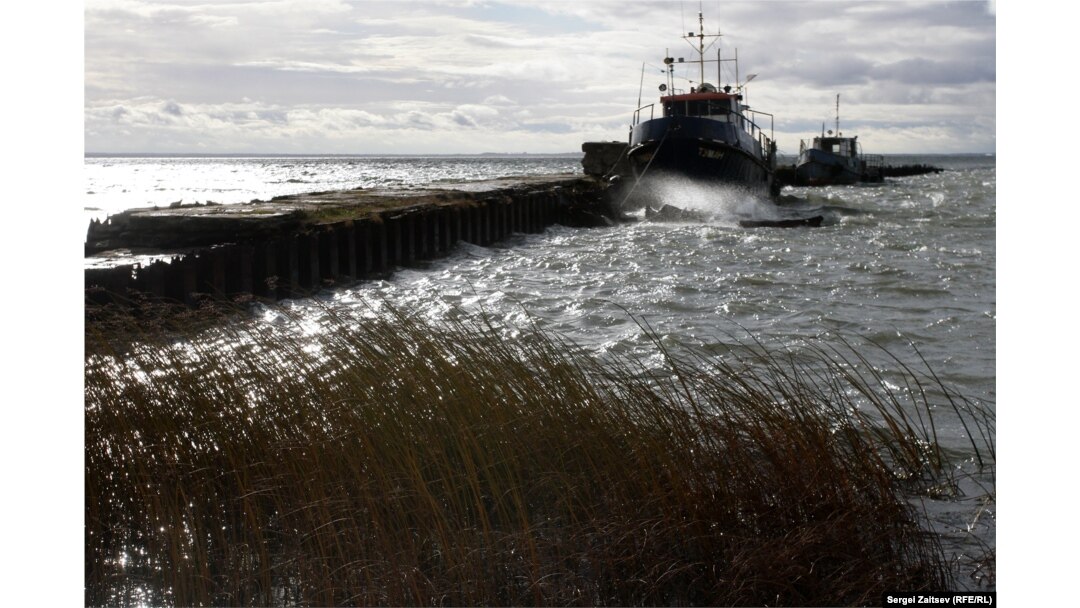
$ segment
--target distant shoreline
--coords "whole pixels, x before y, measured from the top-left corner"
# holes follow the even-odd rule
[[[338,153],[186,153],[128,152],[119,153],[105,152],[85,152],[83,158],[274,158],[432,158],[511,158],[534,157],[539,158],[562,157],[583,157],[583,152],[545,153],[489,153],[451,153],[429,154],[422,153],[408,154],[399,153],[389,154],[365,153],[346,154]]]
[[[397,153],[391,154],[361,153],[352,154],[330,153],[174,153],[152,152],[85,152],[83,158],[547,158],[558,157],[579,158],[583,156],[583,152],[543,153],[494,153],[490,152],[480,153],[451,153],[429,154],[420,153],[410,154]],[[902,153],[882,154],[885,157],[996,157],[996,153],[972,152],[968,153]],[[780,157],[793,157],[796,155],[780,153]]]

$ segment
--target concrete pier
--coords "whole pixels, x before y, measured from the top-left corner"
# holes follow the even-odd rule
[[[395,267],[444,256],[460,241],[487,246],[514,233],[537,233],[556,223],[576,227],[605,226],[615,223],[619,215],[611,211],[603,181],[581,176],[515,178],[468,184],[462,189],[380,192],[359,190],[298,195],[240,205],[197,205],[131,210],[91,224],[87,234],[86,304],[124,303],[136,298],[164,299],[194,305],[204,298],[220,299],[251,295],[269,299],[299,297],[332,285],[387,275]],[[154,258],[152,262],[129,263],[135,253]]]

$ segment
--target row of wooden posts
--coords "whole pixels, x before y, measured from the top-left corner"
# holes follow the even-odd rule
[[[512,196],[504,195],[457,203],[392,210],[359,220],[349,220],[313,226],[303,232],[281,235],[256,242],[220,244],[166,261],[85,270],[88,304],[102,304],[129,299],[136,294],[194,305],[203,298],[231,298],[247,294],[272,299],[304,296],[332,284],[385,275],[395,267],[444,255],[459,241],[485,246],[516,233],[538,233],[558,221],[576,194],[555,189]]]

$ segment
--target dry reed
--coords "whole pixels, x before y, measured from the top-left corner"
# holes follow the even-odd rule
[[[825,345],[779,354],[751,341],[722,357],[676,356],[654,341],[668,363],[662,374],[627,359],[600,359],[547,332],[525,327],[513,343],[480,318],[462,316],[431,324],[392,310],[379,316],[331,311],[328,331],[304,332],[300,320],[281,315],[276,322],[239,318],[187,332],[118,317],[87,320],[85,379],[86,599],[87,605],[605,605],[846,605],[875,603],[885,589],[927,590],[947,588],[949,575],[939,546],[908,499],[911,493],[950,482],[946,457],[934,440],[931,409],[947,405],[976,429],[981,457],[992,461],[993,418],[942,388],[932,375],[901,366],[910,390],[889,390],[848,345]]]

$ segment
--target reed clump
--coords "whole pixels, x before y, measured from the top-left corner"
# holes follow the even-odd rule
[[[831,346],[778,354],[753,343],[737,345],[726,357],[677,357],[655,342],[667,365],[660,373],[627,359],[588,355],[563,339],[535,328],[522,328],[512,341],[482,318],[458,315],[436,324],[387,310],[331,313],[317,331],[279,311],[275,320],[243,318],[187,334],[172,327],[97,317],[87,324],[85,381],[86,597],[87,605],[611,605],[841,605],[875,603],[883,590],[941,590],[950,582],[940,546],[920,525],[909,494],[949,483],[950,469],[927,421],[941,391],[924,389],[931,375],[910,373],[910,390],[888,392],[875,374],[857,373],[858,356]],[[992,439],[992,420],[945,393],[949,405]]]

